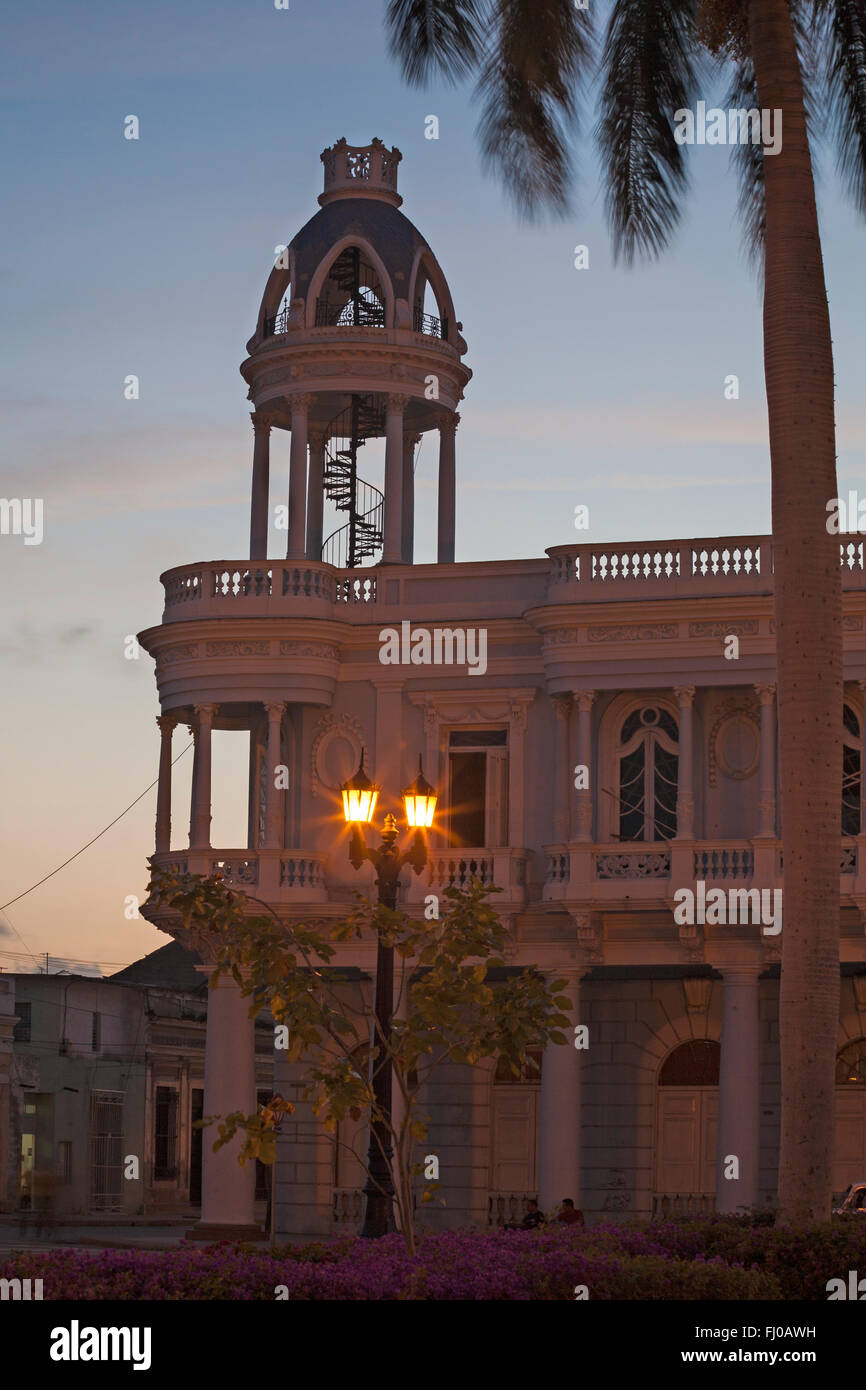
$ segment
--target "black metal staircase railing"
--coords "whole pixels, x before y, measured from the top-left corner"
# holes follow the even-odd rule
[[[365,559],[377,560],[383,543],[383,493],[377,488],[357,476],[357,452],[369,437],[382,435],[385,427],[384,411],[375,398],[353,395],[351,404],[332,421],[328,428],[323,477],[325,495],[333,501],[336,509],[348,513],[349,521],[326,538],[322,548],[322,560],[339,568],[358,568]]]

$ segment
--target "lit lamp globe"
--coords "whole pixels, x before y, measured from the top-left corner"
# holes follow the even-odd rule
[[[426,829],[431,827],[437,803],[437,795],[434,789],[426,780],[423,775],[421,760],[419,755],[419,768],[417,777],[402,793],[407,823],[410,828]]]
[[[368,824],[372,819],[380,789],[371,782],[364,771],[364,754],[362,749],[359,770],[341,786],[345,820],[349,824]]]

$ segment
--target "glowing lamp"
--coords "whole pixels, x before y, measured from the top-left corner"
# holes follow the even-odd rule
[[[379,788],[372,783],[364,771],[364,754],[362,749],[359,770],[341,786],[345,819],[348,824],[366,824],[372,820],[379,792]]]
[[[402,792],[407,823],[412,828],[422,829],[431,827],[437,802],[437,795],[434,789],[426,780],[423,775],[420,755],[418,777]]]

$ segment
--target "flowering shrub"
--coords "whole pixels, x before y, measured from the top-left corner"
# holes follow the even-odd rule
[[[43,1278],[45,1299],[274,1300],[276,1287],[285,1285],[291,1300],[575,1300],[575,1286],[586,1285],[590,1299],[779,1299],[779,1283],[769,1269],[745,1268],[714,1254],[708,1257],[670,1249],[679,1240],[687,1246],[695,1241],[692,1233],[665,1226],[663,1236],[629,1227],[601,1226],[589,1231],[559,1230],[532,1232],[446,1232],[423,1237],[416,1256],[409,1256],[401,1236],[271,1249],[221,1245],[159,1252],[134,1250],[22,1252],[0,1262],[0,1277]]]

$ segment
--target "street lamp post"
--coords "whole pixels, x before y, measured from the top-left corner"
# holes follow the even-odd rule
[[[371,822],[380,790],[366,776],[362,751],[359,770],[341,787],[345,818],[351,829],[349,856],[354,869],[360,869],[365,860],[374,863],[379,903],[395,911],[399,874],[407,862],[418,875],[427,863],[427,847],[423,831],[431,826],[437,798],[433,788],[424,780],[420,757],[418,777],[403,793],[407,824],[416,830],[409,850],[401,853],[397,845],[398,831],[396,818],[390,813],[385,817],[381,845],[373,850],[367,846],[360,826]],[[377,1041],[381,1051],[374,1064],[372,1080],[376,1116],[371,1118],[365,1217],[361,1237],[379,1237],[393,1227],[393,1182],[391,1172],[392,1152],[390,1126],[392,1103],[392,1069],[389,1051],[393,1006],[394,947],[384,943],[381,934],[378,938],[375,1001]]]

